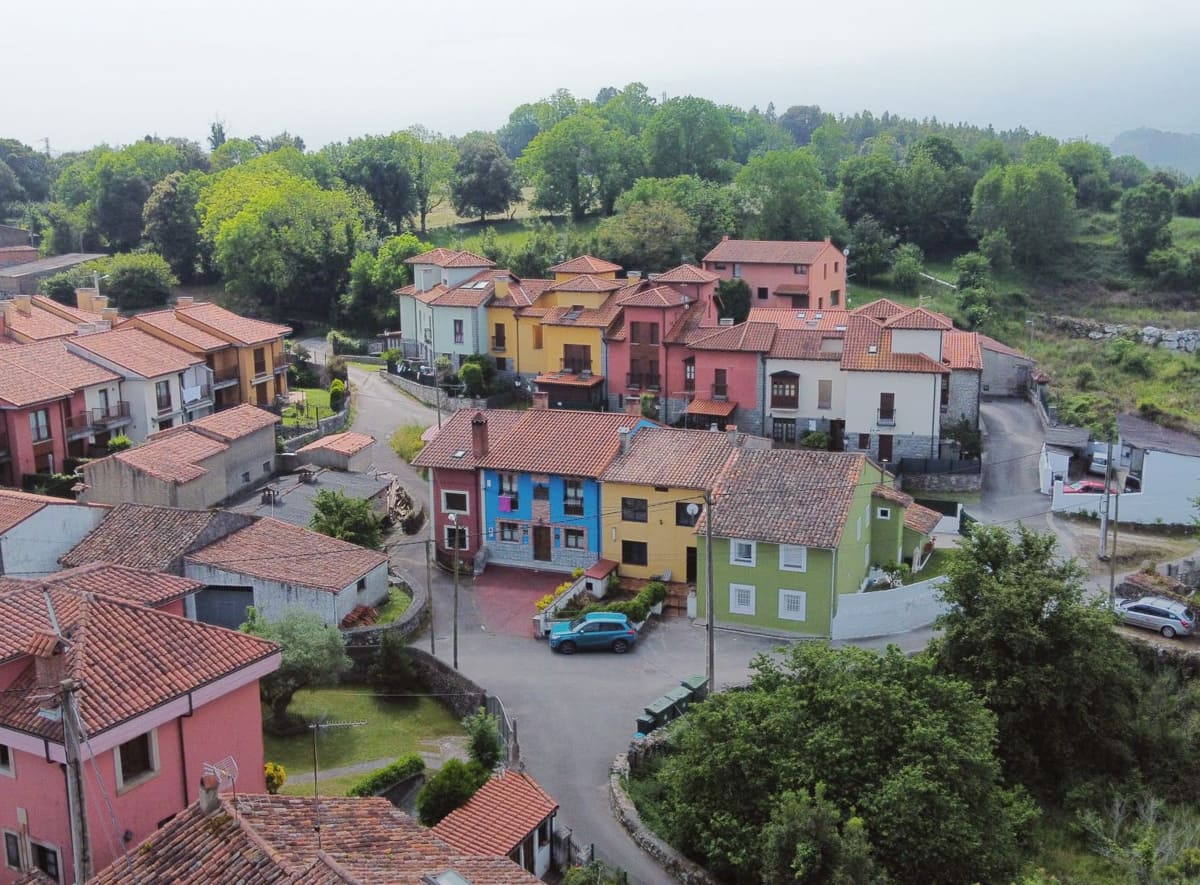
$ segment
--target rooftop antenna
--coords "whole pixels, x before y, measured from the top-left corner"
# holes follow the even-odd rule
[[[322,850],[319,798],[318,788],[318,732],[322,729],[352,728],[364,726],[368,724],[364,719],[354,721],[336,721],[313,723],[308,725],[313,737],[312,747],[313,751],[313,769],[314,827],[317,837],[317,845],[318,851]]]
[[[239,771],[236,761],[232,756],[227,756],[215,763],[203,763],[203,770],[205,774],[215,776],[218,780],[218,790],[234,788]]]

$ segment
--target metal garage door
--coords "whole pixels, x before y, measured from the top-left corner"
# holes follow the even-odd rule
[[[196,616],[198,621],[234,629],[238,629],[246,620],[247,609],[253,604],[253,594],[251,588],[231,587],[209,587],[199,592],[196,597]]]

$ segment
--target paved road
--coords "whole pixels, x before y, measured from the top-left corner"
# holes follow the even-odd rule
[[[1019,521],[1033,528],[1044,530],[1052,528],[1048,515],[1050,500],[1037,490],[1037,467],[1044,437],[1041,423],[1030,403],[1021,400],[1006,399],[986,402],[980,406],[985,440],[984,445],[982,499],[979,505],[971,508],[984,523],[1014,524]]]

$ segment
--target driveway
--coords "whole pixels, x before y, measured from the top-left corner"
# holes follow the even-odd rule
[[[1049,519],[1050,499],[1038,491],[1037,469],[1044,437],[1041,423],[1032,405],[1024,400],[1004,399],[981,403],[981,415],[984,433],[983,479],[981,502],[970,508],[985,523],[1013,524],[1020,522],[1039,530],[1053,529]]]

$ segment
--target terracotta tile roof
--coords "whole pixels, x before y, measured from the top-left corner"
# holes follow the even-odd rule
[[[8,489],[0,489],[0,534],[7,532],[47,506],[67,505],[80,506],[76,502],[61,498],[22,492]]]
[[[977,333],[978,335],[980,346],[983,349],[1006,355],[1023,359],[1032,359],[1025,354],[999,341],[981,333]]]
[[[943,333],[943,361],[953,370],[971,370],[978,371],[982,370],[983,365],[979,334],[953,329]]]
[[[698,284],[713,282],[720,279],[719,274],[688,264],[684,264],[653,277],[653,283]]]
[[[718,479],[711,513],[714,518],[713,533],[717,536],[832,549],[839,543],[866,460],[863,454],[777,449],[739,449],[734,455]],[[704,532],[706,513],[699,520],[696,532]]]
[[[490,271],[475,276],[456,287],[447,289],[427,303],[440,307],[478,307],[488,302],[494,294],[495,284],[490,275]]]
[[[809,293],[809,284],[805,282],[803,283],[786,283],[778,285],[773,289],[773,294],[780,295],[801,295]]]
[[[618,315],[622,306],[619,302],[619,293],[609,296],[598,308],[586,308],[579,310],[569,307],[555,307],[548,310],[542,318],[542,325],[554,325],[584,327],[607,328]]]
[[[64,655],[65,673],[82,685],[77,694],[82,721],[93,736],[255,662],[280,655],[278,645],[246,634],[192,621],[182,617],[96,593],[80,592],[61,585],[50,585],[48,593],[58,626],[50,619],[42,587],[23,587],[0,591],[0,622],[6,625],[0,636],[0,659],[23,656],[33,633],[61,633],[67,645]],[[41,690],[50,687],[39,685],[32,659],[10,687],[19,691],[0,695],[0,725],[51,740],[61,740],[61,724],[39,715]]]
[[[403,293],[410,294],[420,302],[426,304],[431,304],[450,290],[444,285],[439,283],[427,290],[418,290],[414,287],[405,287],[412,289],[411,293]]]
[[[174,571],[178,566],[176,561],[195,545],[248,524],[248,517],[222,511],[201,511],[135,504],[121,504],[112,510],[104,521],[58,561],[67,568],[100,562],[154,571]]]
[[[841,359],[843,339],[841,335],[813,330],[782,329],[776,333],[768,356],[776,359],[821,360],[837,361]],[[837,347],[826,350],[824,341],[832,341]]]
[[[70,397],[74,393],[72,389],[49,379],[40,374],[32,372],[16,366],[3,359],[4,355],[17,348],[2,348],[0,352],[0,407],[22,407]]]
[[[176,316],[184,322],[194,324],[213,335],[243,345],[260,344],[280,339],[292,333],[290,327],[242,316],[212,303],[200,302],[187,306],[177,306],[175,310]]]
[[[43,295],[32,295],[31,304],[44,310],[75,323],[94,323],[103,320],[103,315],[97,312],[85,310],[72,306],[63,304]]]
[[[540,296],[554,282],[550,280],[532,279],[513,280],[509,285],[507,294],[502,296],[497,293],[491,306],[500,307],[527,307],[533,305]]]
[[[703,262],[721,262],[787,264],[809,264],[816,260],[820,253],[832,245],[827,241],[763,241],[726,239],[719,243],[703,258]]]
[[[508,770],[502,770],[479,789],[466,804],[454,810],[432,828],[434,834],[459,850],[472,855],[506,855],[514,849],[548,817],[558,809],[558,805],[527,773]]]
[[[517,427],[525,412],[496,409],[479,411],[463,410],[455,412],[429,440],[425,447],[413,462],[415,467],[474,470],[478,464],[472,450],[472,421],[477,415],[486,418],[487,423],[489,446],[495,446]],[[454,457],[457,452],[463,453],[458,457]]]
[[[584,575],[591,578],[605,578],[610,574],[619,569],[619,563],[615,561],[602,558],[598,560],[585,570]]]
[[[935,530],[942,517],[941,513],[919,504],[914,503],[905,508],[904,523],[905,527],[913,530],[922,535],[929,535]]]
[[[916,308],[891,317],[884,321],[884,327],[892,329],[919,330],[944,330],[953,328],[952,322],[944,315],[921,308]]]
[[[706,304],[700,301],[696,301],[682,312],[678,320],[663,337],[664,344],[674,344],[685,343],[700,331],[706,308]]]
[[[765,308],[753,307],[746,318],[750,322],[770,323],[781,329],[799,330],[846,331],[851,313],[842,309],[817,309]]]
[[[491,268],[496,266],[495,262],[470,252],[449,250],[442,248],[437,248],[405,260],[405,264],[429,264],[445,268],[456,267],[460,268],[481,267]]]
[[[581,274],[567,280],[553,283],[547,288],[548,291],[563,292],[595,293],[615,291],[626,287],[627,281],[603,278],[589,274]]]
[[[589,477],[598,477],[619,451],[618,429],[622,427],[649,426],[648,422],[632,415],[549,409],[532,409],[521,413],[521,418],[509,432],[496,441],[490,436],[488,455],[479,461],[479,466],[510,471]]]
[[[201,358],[161,340],[142,330],[125,325],[119,329],[80,336],[72,338],[68,345],[73,350],[78,349],[97,356],[136,375],[149,379],[182,372],[189,367],[204,362]]]
[[[229,446],[200,433],[192,431],[186,425],[149,439],[142,445],[81,466],[85,477],[98,464],[114,458],[134,470],[163,481],[175,483],[186,483],[204,476],[209,470],[200,463],[228,450]]]
[[[29,313],[22,313],[18,308],[5,311],[6,326],[14,336],[38,341],[71,336],[77,334],[80,321],[66,318],[33,304],[31,300]],[[5,268],[0,271],[1,276],[12,268]],[[95,319],[87,322],[100,321],[97,315]]]
[[[872,496],[901,506],[906,507],[913,505],[914,499],[910,496],[898,490],[891,486],[880,484],[872,488]]]
[[[609,261],[588,255],[583,255],[549,267],[548,272],[558,274],[597,274],[609,272],[618,272],[622,270],[621,266]]]
[[[880,320],[884,320],[913,309],[886,298],[880,298],[855,308],[852,313]]]
[[[688,343],[693,349],[702,350],[761,352],[768,352],[771,348],[776,330],[775,326],[765,323],[747,322],[738,325],[699,330]]]
[[[604,376],[593,374],[586,375],[570,372],[553,372],[540,374],[534,378],[534,382],[540,385],[591,388],[604,382]]]
[[[687,405],[686,414],[707,417],[729,418],[737,408],[737,402],[710,400],[712,399],[694,399]]]
[[[300,448],[298,453],[322,450],[348,455],[353,455],[371,446],[376,442],[375,438],[367,434],[355,432],[346,432],[329,435],[321,438]]]
[[[182,426],[182,429],[192,429],[224,442],[231,442],[246,437],[280,422],[279,416],[249,404],[241,404],[232,408],[213,413]]]
[[[849,322],[849,328],[846,335],[841,363],[843,369],[849,371],[866,371],[932,373],[946,374],[950,371],[924,354],[916,353],[893,353],[891,347],[891,331],[885,329],[876,321],[864,316],[851,315]]]
[[[551,308],[527,307],[519,309],[518,314],[523,317],[541,318],[546,316],[551,310]]]
[[[33,373],[57,385],[77,391],[92,385],[108,384],[120,380],[120,376],[97,364],[68,351],[65,342],[61,338],[49,341],[20,345],[0,350],[0,366],[9,366]]]
[[[211,334],[196,326],[185,322],[178,318],[173,309],[163,310],[140,314],[129,320],[137,325],[145,324],[182,341],[202,352],[212,352],[228,347],[230,342]]]
[[[20,579],[0,578],[0,591],[27,585],[39,587],[60,587],[84,593],[100,593],[113,598],[152,607],[159,607],[195,592],[203,586],[200,582],[179,576],[99,562],[95,562],[34,579]]]
[[[667,286],[656,286],[652,288],[631,291],[628,295],[618,294],[618,303],[623,306],[672,307],[690,303],[694,299]]]
[[[601,475],[602,481],[696,489],[711,489],[716,476],[735,449],[726,433],[701,430],[686,430],[652,427],[640,429],[631,439],[626,453],[618,455]]]
[[[261,579],[278,581],[337,593],[388,561],[383,554],[269,517],[262,517],[247,526],[186,555],[185,563],[209,566]]]

